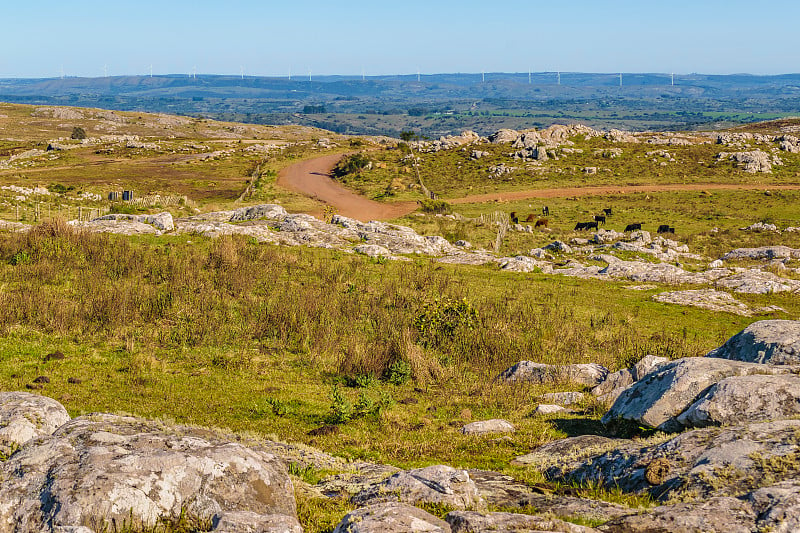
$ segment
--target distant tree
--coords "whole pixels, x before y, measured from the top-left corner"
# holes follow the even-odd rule
[[[81,127],[77,126],[72,129],[71,139],[86,139],[87,137],[85,130]]]

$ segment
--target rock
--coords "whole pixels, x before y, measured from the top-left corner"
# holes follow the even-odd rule
[[[755,248],[741,248],[735,249],[723,255],[721,260],[736,260],[740,259],[759,260],[768,260],[784,258],[800,258],[800,249],[795,249],[785,246],[766,246]]]
[[[718,259],[713,261],[708,264],[708,268],[711,269],[722,268],[724,264],[722,260]]]
[[[559,382],[572,382],[591,387],[595,386],[602,382],[608,374],[608,369],[598,364],[549,365],[530,361],[521,361],[501,373],[499,379],[512,382],[521,381],[539,384]]]
[[[501,269],[514,272],[532,272],[537,271],[546,272],[550,272],[552,268],[549,263],[544,262],[525,256],[517,256],[513,257],[508,257],[500,259],[499,264]]]
[[[669,359],[665,357],[655,356],[651,354],[648,354],[635,364],[631,369],[633,380],[638,381],[656,369],[664,365],[669,363]]]
[[[655,436],[647,440],[610,439],[578,437],[550,443],[516,459],[512,464],[524,464],[541,470],[547,479],[565,483],[599,484],[629,492],[650,494],[660,501],[699,501],[716,496],[742,496],[750,491],[784,482],[795,481],[800,475],[797,446],[800,429],[800,420],[783,420],[734,426],[694,429],[671,437]],[[667,459],[669,466],[661,484],[653,486],[646,478],[646,471],[651,464],[660,459]]]
[[[561,241],[556,240],[550,244],[544,247],[545,250],[548,250],[563,253],[572,253],[573,251],[571,247]]]
[[[369,505],[375,503],[390,501],[399,501],[412,504],[421,502],[445,504],[457,509],[482,508],[484,503],[475,484],[465,470],[459,470],[443,465],[435,465],[423,468],[398,472],[382,482],[369,487],[354,496],[351,500],[355,505]]]
[[[800,483],[796,479],[757,489],[750,493],[744,498],[751,503],[758,516],[758,523],[759,531],[772,531],[776,533],[787,533],[800,531]]]
[[[502,512],[480,513],[472,511],[452,511],[446,515],[445,519],[450,524],[453,533],[481,533],[491,531],[495,532],[518,533],[554,532],[573,533],[584,533],[597,532],[598,530],[589,527],[577,525],[554,518],[547,518],[533,515]]]
[[[403,533],[410,532],[450,533],[451,529],[448,523],[420,509],[404,503],[394,502],[387,502],[373,505],[348,513],[336,527],[332,533]]]
[[[556,405],[566,406],[575,404],[583,401],[584,395],[580,392],[568,391],[566,392],[561,392],[547,393],[540,396],[541,399]]]
[[[567,409],[559,405],[547,404],[539,404],[534,410],[532,414],[539,415],[546,415],[567,412]]]
[[[774,365],[795,365],[800,364],[800,321],[786,320],[765,320],[753,323],[743,330],[730,338],[724,345],[709,352],[706,357],[718,358],[755,363]]]
[[[303,533],[303,529],[295,518],[283,514],[269,515],[260,514],[250,511],[236,511],[234,512],[223,512],[215,516],[212,521],[213,531],[223,533]]]
[[[770,374],[785,373],[773,366],[704,357],[687,357],[664,365],[640,379],[622,393],[601,420],[605,425],[618,420],[626,420],[666,431],[676,431],[682,426],[674,419],[686,409],[710,386],[728,377],[758,374]]]
[[[516,141],[519,136],[519,132],[509,129],[501,129],[488,137],[489,141],[494,144],[499,144],[512,143]]]
[[[9,456],[18,448],[30,440],[38,437],[50,435],[61,426],[69,421],[70,417],[65,408],[58,402],[50,398],[25,392],[0,392],[0,456]]]
[[[726,312],[743,316],[751,316],[752,312],[748,306],[732,297],[730,294],[712,289],[701,289],[697,290],[673,291],[660,293],[653,296],[653,300],[658,302],[697,307],[714,311]]]
[[[704,502],[694,503],[684,503],[659,507],[613,520],[604,525],[604,530],[614,533],[622,533],[679,532],[708,532],[749,533],[754,530],[757,516],[750,505],[736,498],[726,497],[716,497]]]
[[[592,394],[597,397],[600,402],[606,405],[612,404],[626,388],[633,384],[634,380],[632,371],[629,369],[625,369],[612,373],[610,373],[604,381],[592,389]]]
[[[598,171],[598,167],[585,167],[580,170],[585,174],[590,175],[596,175]]]
[[[490,419],[492,420],[478,421],[464,425],[461,430],[461,433],[465,435],[472,435],[477,436],[498,433],[512,433],[515,431],[515,427],[508,421],[501,419]]]
[[[172,216],[169,212],[157,213],[159,214],[147,215],[113,214],[104,215],[82,225],[92,228],[93,227],[102,228],[101,221],[115,221],[125,223],[130,223],[147,224],[161,231],[173,231],[175,228]]]
[[[61,426],[53,435],[30,442],[0,466],[0,531],[13,525],[13,530],[20,533],[47,531],[53,526],[75,526],[83,524],[140,523],[145,527],[153,528],[159,518],[176,518],[183,513],[201,520],[210,520],[225,513],[251,512],[269,523],[278,520],[289,527],[280,531],[299,531],[292,484],[283,463],[273,455],[219,439],[209,431],[177,426],[168,428],[160,424],[130,417],[96,414],[77,418]]]
[[[592,236],[591,242],[598,244],[602,244],[611,243],[625,237],[625,233],[620,233],[613,230],[600,229]]]
[[[263,204],[246,207],[241,207],[233,212],[228,220],[230,222],[241,222],[245,220],[256,220],[263,218],[270,220],[280,220],[284,218],[289,214],[282,206],[275,204]]]
[[[753,375],[730,377],[722,380],[712,386],[695,402],[676,418],[677,422],[686,427],[703,427],[713,425],[727,425],[748,422],[783,419],[800,415],[800,375]]]
[[[361,246],[356,246],[353,250],[357,253],[363,254],[373,258],[377,257],[392,258],[394,257],[389,250],[382,246],[376,245],[359,245]]]
[[[771,159],[769,154],[760,150],[729,153],[723,152],[719,153],[717,157],[720,160],[734,160],[745,172],[752,173],[762,172],[771,173],[773,159]]]
[[[163,212],[158,214],[148,215],[142,215],[139,221],[152,225],[162,231],[174,231],[174,223],[172,215],[168,212]]]
[[[756,269],[749,269],[739,273],[717,279],[715,283],[717,287],[730,289],[736,292],[750,294],[769,294],[781,292],[795,292],[800,291],[800,282],[793,279],[782,278],[770,272],[766,272]]]
[[[766,231],[771,232],[779,232],[778,228],[775,224],[771,224],[760,222],[758,222],[744,228],[740,228],[740,230],[745,231],[749,231],[762,232]]]

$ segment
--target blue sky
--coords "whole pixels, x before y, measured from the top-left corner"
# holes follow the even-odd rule
[[[103,76],[105,67],[109,75],[146,74],[152,64],[154,74],[190,73],[239,74],[241,67],[250,75],[358,74],[364,70],[367,75],[450,72],[518,72],[537,71],[724,73],[778,74],[800,72],[799,1],[783,0],[755,3],[738,0],[653,1],[647,0],[453,1],[447,0],[343,1],[298,0],[283,2],[244,0],[195,1],[41,0],[34,2],[11,2],[3,6],[0,39],[0,77],[58,77],[62,68],[67,76]]]

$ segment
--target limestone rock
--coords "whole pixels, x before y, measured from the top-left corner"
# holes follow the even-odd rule
[[[767,246],[755,248],[741,248],[735,249],[723,255],[721,260],[736,260],[741,259],[760,260],[765,259],[770,260],[784,258],[796,258],[800,257],[800,249],[794,249],[787,246],[779,246]]]
[[[443,533],[449,533],[451,529],[448,523],[418,508],[404,503],[394,502],[387,502],[373,505],[350,512],[342,520],[333,531],[333,533],[414,533],[418,532]]]
[[[489,141],[494,144],[501,144],[512,143],[516,141],[519,136],[519,132],[509,129],[501,129],[488,137]]]
[[[776,420],[800,415],[800,376],[794,375],[752,375],[730,377],[722,380],[714,385],[686,410],[677,417],[677,422],[687,427],[703,427],[711,425],[725,425],[766,420]]]
[[[689,306],[735,314],[743,316],[751,316],[753,311],[745,304],[735,299],[728,293],[711,289],[694,289],[696,290],[673,291],[660,293],[653,296],[653,300],[658,302]]]
[[[724,345],[709,352],[706,357],[720,358],[741,361],[774,365],[793,365],[800,364],[800,321],[786,320],[763,320],[752,324],[726,341]]]
[[[151,527],[162,517],[176,518],[183,512],[204,520],[210,520],[225,513],[251,512],[261,516],[281,515],[280,523],[292,525],[290,531],[298,531],[292,483],[283,465],[275,456],[216,438],[211,432],[182,427],[166,428],[159,424],[131,417],[97,414],[77,418],[60,427],[53,435],[30,442],[0,466],[0,530],[12,530],[20,533],[49,531],[51,527],[131,521]],[[277,518],[263,518],[268,522]]]
[[[249,511],[235,511],[233,512],[223,512],[215,516],[212,522],[214,532],[227,533],[303,533],[303,529],[295,518],[283,514],[265,515]]]
[[[499,433],[512,433],[515,431],[515,427],[508,421],[501,419],[490,419],[492,420],[477,421],[466,424],[461,429],[461,433],[465,435],[472,435],[476,436]]]
[[[547,402],[558,405],[565,406],[573,405],[582,401],[584,397],[583,392],[567,391],[565,392],[561,392],[547,393],[540,396],[539,398]]]
[[[754,173],[761,172],[770,173],[774,159],[771,159],[769,154],[760,150],[752,150],[754,151],[727,153],[722,151],[717,157],[720,160],[732,160],[736,162],[740,168],[749,173]]]
[[[746,498],[752,505],[759,518],[758,525],[761,531],[771,531],[777,533],[788,533],[800,531],[800,482],[796,479],[758,489],[748,494]]]
[[[289,215],[282,206],[274,204],[263,204],[254,206],[240,208],[232,212],[229,218],[229,222],[237,222],[249,220],[265,219],[274,220],[279,220]]]
[[[662,366],[636,382],[622,393],[611,408],[601,419],[605,425],[619,419],[631,421],[665,431],[677,431],[680,427],[675,418],[692,404],[702,392],[712,385],[727,377],[760,374],[771,374],[784,373],[772,366],[704,357],[690,357],[677,360]]]
[[[599,531],[593,528],[577,525],[554,518],[549,518],[526,514],[519,514],[504,512],[481,513],[472,511],[452,511],[446,515],[445,519],[450,524],[453,533],[481,533],[491,531],[513,533],[527,533],[548,532],[571,533],[589,533]]]
[[[483,507],[484,503],[479,494],[477,487],[465,470],[459,470],[443,465],[435,465],[423,468],[398,472],[379,484],[374,485],[355,495],[351,500],[355,505],[367,505],[375,503],[391,501],[399,501],[412,504],[422,502],[446,504],[458,509],[477,508]]]
[[[560,413],[568,411],[566,408],[560,405],[548,404],[540,404],[534,409],[533,414],[540,415],[546,415]]]
[[[675,532],[705,532],[750,533],[754,528],[757,517],[750,505],[736,498],[726,497],[715,497],[705,502],[680,504],[657,507],[644,512],[615,519],[604,525],[604,529],[613,533],[641,533],[674,531]]]
[[[42,436],[51,435],[56,429],[69,421],[70,417],[64,407],[58,402],[50,398],[25,392],[0,392],[0,455],[8,456],[16,449],[32,439]]]
[[[559,365],[551,365],[527,361],[521,361],[501,373],[499,379],[512,382],[521,381],[538,384],[560,382],[572,382],[591,387],[595,386],[602,382],[608,374],[608,369],[598,364],[593,363],[585,364]]]
[[[631,370],[634,381],[638,381],[656,369],[670,362],[669,359],[665,357],[661,357],[648,354],[636,363]]]

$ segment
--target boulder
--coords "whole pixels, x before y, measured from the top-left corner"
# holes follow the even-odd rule
[[[736,498],[728,497],[715,497],[703,502],[683,503],[658,507],[642,512],[614,519],[604,525],[604,530],[614,533],[687,532],[706,532],[749,533],[754,530],[757,517],[751,505]]]
[[[567,391],[565,392],[561,392],[547,393],[540,396],[539,398],[549,403],[564,406],[572,405],[581,402],[584,398],[583,392]]]
[[[453,533],[481,533],[486,532],[527,533],[548,532],[571,533],[589,533],[599,531],[593,528],[573,524],[559,519],[532,515],[503,512],[482,513],[471,511],[452,511],[446,515],[445,520],[449,523]]]
[[[775,365],[793,365],[800,364],[800,321],[788,320],[765,320],[753,323],[743,330],[730,338],[724,345],[709,352],[706,357],[720,358],[732,360]]]
[[[742,259],[755,260],[767,260],[789,258],[796,258],[800,257],[800,249],[796,249],[785,246],[765,246],[756,248],[741,248],[735,249],[723,255],[721,260],[738,260]]]
[[[55,400],[42,396],[25,392],[0,392],[0,458],[11,455],[18,448],[27,442],[38,437],[50,435],[58,428],[69,421],[70,417],[65,408]]]
[[[686,427],[703,427],[713,425],[727,425],[755,421],[784,419],[800,415],[800,375],[751,375],[725,378],[711,387],[685,411],[676,418],[677,422]]]
[[[512,143],[516,141],[519,136],[519,132],[509,129],[502,129],[488,136],[489,141],[494,144],[499,144]]]
[[[423,468],[399,472],[391,476],[383,482],[370,486],[354,496],[351,500],[355,505],[369,505],[375,503],[391,501],[397,501],[413,504],[422,502],[444,504],[457,509],[483,508],[484,503],[479,494],[477,487],[465,470],[459,470],[443,465],[435,465]]]
[[[661,357],[648,354],[636,363],[631,369],[633,380],[638,381],[656,369],[670,362],[669,359],[665,357]]]
[[[685,410],[709,387],[727,377],[760,374],[771,374],[786,373],[773,366],[704,357],[690,357],[677,360],[662,366],[637,381],[620,395],[611,408],[601,419],[605,425],[619,420],[626,420],[665,431],[676,431],[682,426],[674,419]]]
[[[401,502],[387,502],[373,505],[350,512],[342,520],[333,531],[333,533],[414,533],[418,532],[443,533],[449,533],[451,529],[448,523],[416,507]]]
[[[476,436],[499,433],[512,433],[515,431],[515,427],[508,421],[501,419],[490,419],[492,420],[477,421],[464,425],[461,429],[461,433],[465,435],[471,435]]]
[[[527,361],[520,361],[500,374],[499,379],[511,382],[523,381],[537,384],[561,382],[572,382],[591,387],[596,386],[604,380],[608,374],[608,369],[596,363],[564,365],[551,365]]]
[[[567,412],[567,409],[563,406],[551,404],[540,404],[534,409],[533,414],[538,415],[546,415]]]
[[[752,312],[747,305],[737,300],[728,293],[711,289],[696,289],[692,290],[674,291],[660,293],[653,296],[653,300],[657,302],[696,307],[715,311],[726,312],[743,316],[751,316]]]
[[[237,511],[233,512],[223,512],[215,516],[212,522],[212,531],[222,533],[303,533],[303,529],[295,518],[290,516],[281,514],[269,515],[260,514],[250,511]]]
[[[238,516],[225,513],[251,513],[264,523],[284,524],[275,528],[258,531],[299,531],[292,483],[282,462],[273,455],[220,439],[210,431],[181,427],[165,427],[161,424],[130,417],[96,414],[76,418],[60,427],[53,435],[30,442],[0,466],[0,530],[20,533],[50,531],[57,526],[75,526],[86,524],[136,523],[152,529],[160,518],[177,518],[183,514],[204,521],[217,520],[238,521]]]
[[[694,429],[672,436],[657,435],[647,440],[605,439],[587,436],[565,439],[548,444],[514,460],[511,464],[522,464],[539,469],[547,479],[564,483],[595,484],[621,489],[626,492],[647,493],[661,501],[698,501],[717,496],[741,497],[751,491],[781,483],[796,482],[800,473],[796,438],[800,431],[800,420],[781,420],[732,426]],[[759,515],[768,511],[768,507],[759,508]]]

